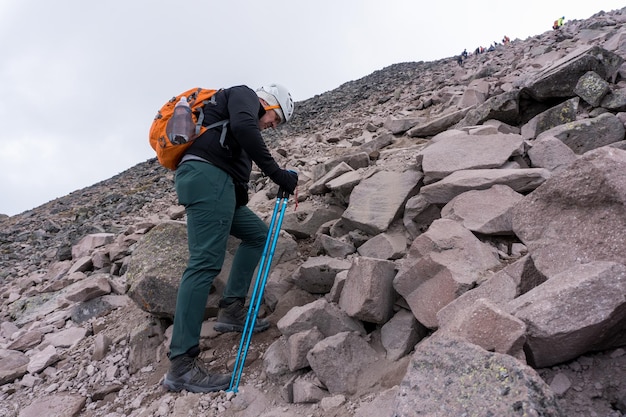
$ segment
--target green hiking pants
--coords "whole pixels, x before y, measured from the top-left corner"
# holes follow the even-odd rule
[[[179,202],[186,207],[189,259],[178,289],[173,331],[170,347],[170,358],[186,353],[190,348],[198,345],[208,295],[214,279],[220,272],[224,261],[229,234],[241,240],[234,257],[232,266],[222,298],[246,298],[255,269],[262,255],[268,231],[267,225],[246,206],[236,208],[234,182],[228,174],[214,165],[200,161],[187,161],[179,166],[175,175],[175,184]]]

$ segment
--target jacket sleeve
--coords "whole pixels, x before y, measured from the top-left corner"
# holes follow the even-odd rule
[[[239,145],[266,175],[271,176],[281,169],[272,156],[263,139],[259,125],[260,114],[264,111],[261,109],[258,97],[254,91],[245,86],[231,87],[228,102],[228,110],[230,117],[230,122],[229,129]]]

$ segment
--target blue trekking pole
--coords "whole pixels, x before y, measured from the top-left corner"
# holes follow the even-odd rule
[[[256,279],[239,347],[228,391],[237,392],[244,366],[258,313],[262,300],[265,287],[268,277],[271,264],[288,201],[289,193],[280,188],[278,192],[277,199],[271,219],[267,238],[260,262]]]

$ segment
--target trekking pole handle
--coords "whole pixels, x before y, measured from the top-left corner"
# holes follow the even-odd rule
[[[280,187],[277,194],[277,198],[281,199],[284,198],[288,198],[290,194],[285,190],[281,187],[281,189]]]
[[[292,194],[282,188],[280,186],[277,194],[277,198],[281,199],[283,198],[287,198]],[[293,170],[289,170],[287,171],[295,173],[297,174],[297,172]]]

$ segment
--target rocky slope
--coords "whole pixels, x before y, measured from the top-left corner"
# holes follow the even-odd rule
[[[298,104],[293,124],[266,136],[278,161],[301,172],[298,194],[289,204],[261,311],[274,325],[254,338],[239,392],[206,394],[164,393],[158,385],[169,363],[165,357],[177,283],[186,258],[184,210],[176,204],[171,174],[151,159],[112,178],[2,221],[0,236],[0,415],[25,417],[36,416],[361,416],[467,415],[616,416],[626,415],[626,242],[624,237],[626,189],[626,66],[626,12],[614,11],[568,23],[562,28],[468,57],[460,66],[454,57],[433,62],[399,63]],[[202,346],[206,364],[220,373],[232,368],[239,342],[238,334],[216,335],[211,326],[223,280],[221,274],[208,304]],[[276,188],[258,172],[252,182],[250,207],[268,220],[273,208]]]

